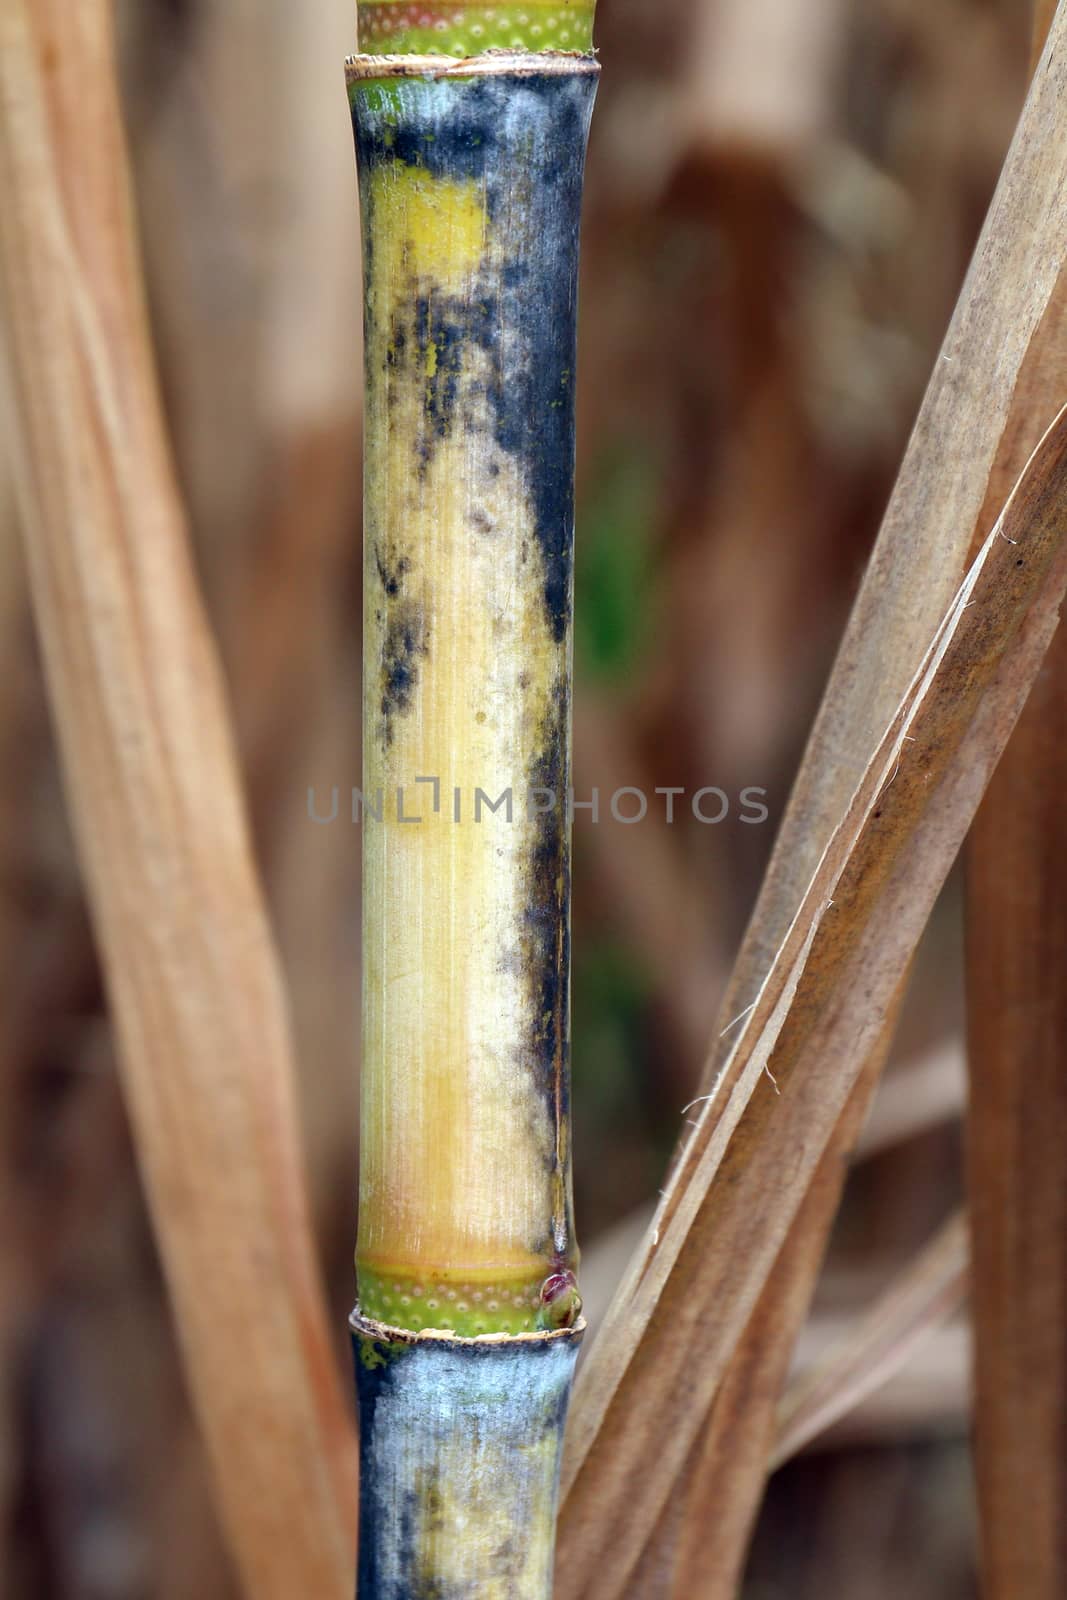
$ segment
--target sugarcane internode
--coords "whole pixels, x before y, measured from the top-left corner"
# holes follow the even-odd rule
[[[411,773],[448,774],[450,785],[569,786],[576,280],[583,155],[597,67],[589,58],[501,57],[466,76],[427,73],[424,62],[384,80],[376,63],[358,57],[351,70],[365,244],[366,378],[364,788],[394,791]],[[390,816],[364,837],[364,1023],[359,1292],[366,1316],[410,1331],[449,1330],[466,1337],[543,1329],[546,1280],[577,1269],[570,1180],[569,1009],[570,828],[558,808],[516,815],[506,830],[430,807],[420,828]]]
[[[426,786],[417,829],[401,810],[364,834],[363,1035],[358,1307],[353,1319],[361,1424],[360,1596],[368,1600],[477,1594],[487,1600],[545,1600],[549,1593],[562,1430],[581,1329],[570,1168],[570,826],[558,807],[517,811],[506,828],[449,808],[438,791],[570,790],[574,430],[578,237],[585,147],[598,67],[591,55],[527,52],[534,26],[559,36],[592,6],[410,6],[391,0],[362,10],[363,46],[384,51],[348,64],[365,241],[364,792],[396,792],[415,773]],[[453,61],[441,22],[481,28],[510,14],[518,47],[494,54],[483,34],[452,32]],[[409,56],[427,19],[436,56]]]

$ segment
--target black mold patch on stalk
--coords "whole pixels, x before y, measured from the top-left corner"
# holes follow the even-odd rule
[[[454,420],[459,380],[463,357],[464,323],[461,317],[451,314],[428,296],[419,295],[414,303],[415,351],[426,373],[424,414],[428,441],[444,439],[450,431]],[[429,453],[423,464],[424,470],[430,458]]]
[[[394,599],[399,595],[405,578],[411,567],[410,561],[407,556],[391,557],[380,547],[376,547],[374,554],[378,578],[387,598]]]
[[[570,781],[569,736],[571,708],[569,682],[564,674],[555,683],[550,710],[539,729],[539,751],[528,772],[528,793],[537,796],[536,833],[525,868],[525,910],[522,932],[523,967],[532,989],[532,1034],[527,1043],[527,1054],[541,1094],[549,1101],[554,1125],[569,1113],[569,1046],[570,900],[571,884],[570,833],[566,808]]]
[[[372,175],[384,168],[415,168],[435,179],[476,182],[483,189],[493,246],[487,249],[485,272],[464,300],[434,295],[432,285],[412,283],[413,326],[391,329],[390,361],[397,365],[434,355],[436,370],[427,382],[427,408],[419,459],[426,470],[440,441],[476,407],[477,395],[461,396],[457,382],[465,345],[489,354],[488,402],[496,445],[516,462],[533,507],[544,570],[544,601],[555,640],[563,642],[570,622],[573,554],[574,389],[579,218],[586,141],[595,88],[595,76],[532,76],[354,85],[353,114],[368,238],[374,233]]]
[[[423,389],[423,407],[418,417],[415,447],[419,476],[425,479],[440,444],[450,436],[458,424],[470,430],[476,420],[475,395],[460,392],[465,349],[472,345],[487,346],[485,324],[489,308],[474,314],[465,301],[438,291],[431,292],[425,281],[412,276],[402,287],[397,310],[389,328],[387,366],[397,377],[415,375]],[[394,409],[396,390],[389,386],[387,404]]]
[[[419,664],[429,653],[429,625],[423,606],[415,601],[397,598],[389,607],[381,663],[381,699],[382,733],[385,746],[391,746],[395,735],[394,721],[412,710],[419,674]],[[390,584],[396,583],[399,594],[399,579],[390,578],[385,585],[388,594]]]

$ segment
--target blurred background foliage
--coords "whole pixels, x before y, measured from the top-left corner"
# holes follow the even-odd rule
[[[575,789],[601,792],[601,823],[579,811],[576,829],[574,1007],[576,1190],[590,1306],[601,1309],[658,1188],[696,1085],[719,998],[841,629],[1022,101],[1031,7],[1011,0],[600,0],[599,38],[605,69],[589,164],[581,333]],[[359,783],[360,365],[356,190],[341,65],[354,40],[351,0],[119,0],[126,102],[151,311],[176,456],[195,531],[199,568],[228,673],[260,858],[291,989],[316,1221],[341,1333],[353,1291],[358,1104],[359,833],[344,821],[318,828],[308,818],[307,791]],[[217,1531],[116,1082],[107,1013],[67,823],[32,635],[6,466],[1,473],[0,924],[4,994],[0,1022],[0,1588],[17,1600],[225,1600],[235,1589]],[[901,1378],[773,1482],[753,1551],[746,1597],[959,1600],[976,1593],[964,1327],[931,1335]],[[963,1088],[958,919],[953,890],[931,924],[887,1082],[864,1139],[798,1361],[811,1361],[959,1199]],[[616,789],[714,786],[732,799],[722,824],[702,827],[682,798],[669,828],[661,801],[634,827],[610,817]],[[737,798],[746,786],[766,790],[767,824],[744,824]]]

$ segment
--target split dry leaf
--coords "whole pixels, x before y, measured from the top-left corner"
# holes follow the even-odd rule
[[[661,1522],[642,1561],[663,1564],[670,1577],[665,1592],[680,1598],[693,1593],[733,1595],[737,1587],[775,1436],[777,1402],[788,1372],[797,1330],[803,1325],[848,1170],[847,1153],[867,1115],[892,1036],[888,1027],[865,1063],[832,1138],[712,1402],[710,1417],[695,1442],[691,1461],[680,1477],[680,1490],[664,1516],[676,1518],[676,1526]],[[711,1494],[716,1494],[717,1514],[710,1524],[706,1513]],[[722,1484],[737,1485],[737,1492],[719,1495]],[[662,1592],[650,1586],[648,1594]]]
[[[1067,579],[1067,415],[1060,415],[1035,454],[1001,519],[953,600],[831,839],[738,1039],[712,1104],[706,1104],[657,1214],[652,1232],[618,1298],[583,1376],[571,1432],[559,1572],[560,1594],[605,1597],[621,1594],[692,1444],[868,1055],[882,1036],[885,1020],[931,909],[1049,645]],[[656,1439],[656,1470],[650,1470],[648,1440]]]
[[[997,470],[998,451],[1021,376],[1041,354],[1059,293],[1060,241],[1067,219],[1067,132],[1060,112],[1067,74],[1063,48],[1067,27],[1062,12],[1056,19],[1045,63],[1035,79],[886,515],[877,548],[853,614],[720,1015],[719,1034],[752,1002],[830,835],[869,756],[874,730],[885,725],[917,666],[923,648],[965,570],[971,531],[988,500],[998,510],[1014,475],[1005,483]],[[764,1479],[761,1445],[772,1437],[773,1408],[821,1261],[821,1247],[811,1248],[805,1230],[814,1225],[824,1239],[830,1225],[801,1212],[780,1255],[749,1328],[739,1340],[733,1384],[748,1397],[742,1410],[715,1403],[705,1422],[705,1445],[684,1467],[685,1493],[709,1583],[708,1598],[733,1594]],[[734,1035],[714,1039],[703,1088],[710,1089],[722,1070]],[[823,1160],[831,1167],[848,1159],[853,1137],[843,1128],[834,1135]],[[889,1008],[877,1050],[883,1057],[895,1026],[896,1006]],[[713,1494],[717,1510],[714,1541],[700,1535]],[[676,1551],[659,1549],[649,1556],[658,1571],[674,1566]],[[1028,426],[1041,429],[1059,400],[1036,408]],[[672,1532],[657,1530],[653,1546],[678,1535],[677,1518]],[[580,1420],[585,1403],[580,1387],[575,1410]],[[861,1077],[877,1074],[870,1062]]]
[[[832,832],[865,768],[880,728],[887,726],[966,570],[973,529],[988,495],[1017,383],[1057,288],[1067,221],[1067,125],[1061,111],[1067,88],[1067,14],[1055,19],[1045,67],[1037,73],[930,383],[817,719],[721,1014],[728,1022],[751,1002],[773,959]],[[1054,415],[1055,405],[1035,423],[1039,434]],[[719,1070],[724,1052],[714,1050],[712,1072]]]
[[[959,1308],[965,1297],[968,1279],[969,1246],[967,1217],[961,1212],[953,1216],[893,1280],[847,1338],[811,1370],[800,1375],[787,1390],[780,1407],[778,1437],[771,1465],[777,1468],[847,1416],[900,1371],[917,1347]]]
[[[969,1318],[964,1314],[927,1329],[904,1362],[882,1384],[873,1388],[830,1429],[815,1436],[804,1453],[833,1457],[840,1451],[846,1452],[832,1469],[847,1472],[856,1458],[847,1454],[854,1446],[864,1452],[871,1445],[903,1444],[905,1458],[910,1447],[923,1442],[965,1444],[969,1436],[972,1415],[970,1381],[972,1344]],[[807,1345],[828,1345],[845,1334],[840,1319],[815,1316],[808,1321],[797,1352]],[[973,1553],[969,1552],[969,1528],[951,1527],[947,1520],[943,1533],[959,1542],[961,1553],[971,1553],[966,1571],[973,1571]],[[965,1476],[958,1480],[963,1488],[968,1487]],[[895,1456],[899,1468],[903,1459]]]
[[[110,4],[96,0],[73,9],[54,0],[11,0],[0,16],[0,245],[16,417],[14,454],[32,590],[70,801],[121,1048],[124,1086],[200,1422],[208,1445],[224,1524],[246,1588],[259,1597],[339,1599],[349,1593],[354,1490],[349,1426],[313,1252],[300,1156],[286,1002],[252,861],[220,677],[189,559],[186,530],[161,417],[129,207],[127,162],[115,84]]]

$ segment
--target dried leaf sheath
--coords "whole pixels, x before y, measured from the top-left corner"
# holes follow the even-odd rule
[[[438,57],[354,58],[349,74],[361,185],[365,275],[366,379],[364,634],[364,970],[359,1310],[353,1322],[361,1414],[361,1595],[389,1600],[418,1596],[542,1597],[549,1594],[562,1431],[579,1336],[570,1171],[569,1067],[570,747],[575,331],[578,232],[585,147],[598,68],[592,58],[511,54],[453,63]]]

